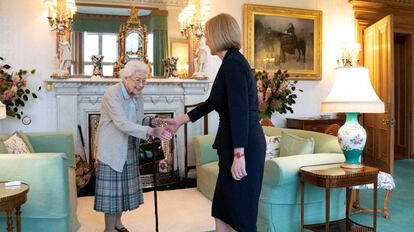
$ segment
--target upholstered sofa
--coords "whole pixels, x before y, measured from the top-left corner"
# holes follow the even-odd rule
[[[265,134],[269,136],[274,135],[281,135],[282,131],[304,138],[314,138],[315,143],[314,150],[314,154],[306,154],[275,158],[266,161],[261,194],[259,204],[259,211],[257,227],[259,232],[295,232],[300,231],[300,194],[298,170],[302,166],[331,163],[344,162],[344,157],[340,148],[336,137],[329,135],[315,132],[272,127],[263,127]],[[214,140],[214,135],[195,136],[193,143],[196,157],[197,179],[197,187],[200,192],[209,199],[212,200],[218,172],[217,152],[211,147]],[[307,185],[305,187],[305,224],[323,223],[325,219],[325,189]],[[338,220],[345,217],[345,189],[335,189],[331,191],[331,203],[330,220]]]
[[[70,133],[64,133],[55,132],[51,133],[32,133],[26,134],[36,153],[24,154],[0,154],[0,180],[19,180],[28,184],[30,187],[27,197],[27,201],[22,205],[21,212],[21,217],[22,231],[29,232],[73,232],[78,230],[79,224],[76,214],[77,204],[74,162],[74,148],[73,135]],[[5,213],[0,211],[0,228],[6,228]],[[10,135],[4,134],[0,134],[0,139],[7,139]]]

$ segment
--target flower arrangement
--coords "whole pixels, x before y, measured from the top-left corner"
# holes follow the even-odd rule
[[[12,71],[11,66],[4,63],[4,59],[0,56],[0,101],[6,105],[6,111],[8,116],[15,117],[21,120],[23,113],[21,108],[25,106],[25,102],[29,100],[29,97],[37,98],[37,95],[27,88],[27,83],[26,79],[30,74],[34,74],[35,70],[28,71],[20,69],[17,73]],[[39,86],[38,91],[42,88]]]
[[[297,95],[294,93],[296,89],[295,85],[298,81],[292,81],[288,79],[289,75],[286,70],[284,71],[279,70],[276,72],[270,72],[262,71],[254,72],[254,77],[256,81],[257,85],[257,89],[259,105],[259,112],[260,118],[271,118],[271,115],[275,112],[282,114],[289,112],[293,113],[292,105],[296,103],[295,99],[297,98]],[[301,92],[304,92],[300,89],[297,89]]]

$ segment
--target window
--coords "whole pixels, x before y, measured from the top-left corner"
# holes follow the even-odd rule
[[[118,52],[117,34],[113,33],[96,33],[84,32],[84,40],[83,61],[84,75],[92,75],[93,69],[93,65],[91,60],[91,56],[94,55],[100,54],[104,56],[103,61],[103,76],[113,76],[113,65],[116,61]]]
[[[83,51],[83,71],[84,75],[92,75],[93,71],[93,65],[90,56],[100,54],[104,56],[103,61],[103,76],[113,76],[113,64],[116,62],[118,54],[118,47],[117,38],[118,34],[112,33],[100,33],[84,32]],[[147,50],[148,60],[150,64],[153,64],[153,33],[148,34],[148,43]]]

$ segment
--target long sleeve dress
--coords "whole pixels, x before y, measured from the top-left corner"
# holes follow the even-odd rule
[[[257,232],[256,225],[258,210],[258,203],[261,190],[265,156],[266,145],[262,127],[260,126],[258,112],[258,99],[257,95],[256,84],[248,62],[240,52],[236,50],[228,50],[225,55],[221,66],[213,84],[209,98],[197,107],[188,113],[189,119],[193,122],[205,115],[214,110],[218,112],[220,119],[218,130],[213,146],[217,151],[219,158],[219,172],[212,205],[212,216],[221,220],[228,224],[234,229],[239,232]],[[233,162],[234,148],[245,147],[245,152],[246,168],[247,176],[238,181],[233,179],[231,173],[231,167]]]

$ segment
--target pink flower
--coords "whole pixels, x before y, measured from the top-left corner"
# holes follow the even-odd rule
[[[277,90],[278,91],[276,92],[280,94],[284,92],[289,83],[288,80],[284,80],[281,84]]]
[[[13,85],[10,90],[13,94],[13,95],[17,94],[18,89],[16,85]]]
[[[267,76],[268,80],[270,81],[274,79],[275,74],[273,72],[269,72]]]
[[[257,83],[257,91],[261,92],[265,91],[264,90],[263,84],[261,80],[258,80]]]
[[[14,75],[12,78],[13,83],[14,85],[18,83],[20,80],[21,79],[19,75]]]
[[[263,101],[264,96],[262,95],[264,95],[262,91],[261,93],[259,90],[258,95],[258,101],[260,104],[264,102]]]
[[[265,101],[269,101],[268,100],[271,96],[272,95],[272,91],[270,87],[269,86],[266,90],[265,97]]]

